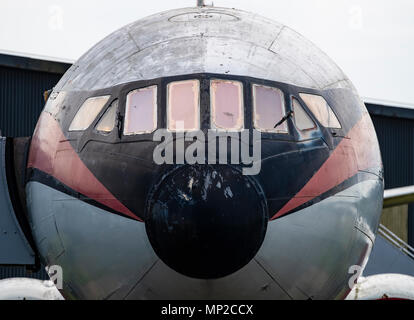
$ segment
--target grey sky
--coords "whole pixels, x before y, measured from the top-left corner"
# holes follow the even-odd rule
[[[414,104],[414,0],[297,0],[282,1],[276,0],[214,0],[214,6],[233,7],[254,12],[283,23],[303,34],[328,54],[340,66],[353,82],[362,96],[370,98],[402,102]],[[180,7],[194,6],[197,0],[178,0],[174,1],[158,0],[145,1],[131,0],[44,0],[40,1],[22,0],[0,0],[0,50],[12,51],[75,60],[98,41],[115,30],[138,19],[157,12]],[[206,0],[207,5],[213,1]]]

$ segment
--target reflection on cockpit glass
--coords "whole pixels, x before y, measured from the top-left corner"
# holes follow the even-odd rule
[[[187,80],[183,81],[173,82],[168,84],[168,104],[167,109],[168,129],[171,131],[187,131],[198,130],[200,127],[199,87],[200,87],[198,80]]]
[[[96,118],[106,104],[110,97],[109,95],[105,96],[93,97],[87,99],[83,104],[78,111],[71,124],[68,131],[82,131],[87,129],[92,123]]]
[[[111,106],[107,109],[102,117],[98,123],[96,127],[96,130],[100,132],[107,133],[111,132],[113,129],[115,125],[116,117],[118,109],[118,99],[116,99],[116,100],[112,102]]]
[[[339,129],[341,128],[341,125],[331,108],[327,102],[322,96],[310,94],[300,93],[300,96],[315,116],[320,123],[325,127]]]
[[[210,89],[211,101],[212,127],[217,129],[232,130],[239,130],[243,129],[244,121],[243,112],[243,88],[241,83],[236,81],[218,80],[212,80]]]
[[[293,98],[292,101],[292,106],[294,113],[294,118],[295,124],[298,129],[302,131],[312,129],[316,127],[315,123],[313,121],[302,107],[297,99]]]
[[[282,91],[276,88],[258,85],[253,85],[254,111],[254,120],[255,128],[267,132],[277,132],[288,133],[287,121],[283,121],[280,125],[274,128],[275,124],[279,123],[281,119],[285,116],[285,108],[284,97]]]
[[[127,96],[125,118],[124,135],[130,135],[148,133],[153,132],[157,126],[157,86],[150,86],[152,87],[142,88],[129,92]]]

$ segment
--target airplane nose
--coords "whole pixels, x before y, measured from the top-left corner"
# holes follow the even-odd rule
[[[263,242],[267,227],[268,217],[266,204],[263,194],[257,184],[251,177],[242,175],[241,171],[226,165],[215,166],[209,165],[182,166],[172,171],[155,187],[149,203],[149,209],[145,222],[149,240],[160,259],[175,271],[190,277],[206,279],[219,278],[233,273],[247,264],[256,254]]]

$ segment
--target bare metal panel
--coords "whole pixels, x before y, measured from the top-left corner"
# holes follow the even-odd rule
[[[5,155],[6,149],[6,139],[0,136],[0,264],[11,265],[9,264],[18,265],[31,265],[35,263],[34,258],[34,254],[21,229],[17,220],[9,195],[9,191],[6,176],[6,159]]]
[[[101,41],[78,60],[65,75],[56,87],[56,91],[89,90],[98,89],[132,81],[184,74],[202,73],[202,72],[248,76],[289,83],[305,87],[321,89],[334,88],[355,89],[337,65],[333,62],[316,46],[288,27],[255,14],[233,9],[223,8],[199,7],[197,8],[185,8],[159,13],[132,23],[120,29]]]
[[[73,298],[75,291],[77,298],[112,299],[123,299],[155,263],[158,259],[149,242],[146,233],[144,224],[136,221],[109,214],[103,210],[39,183],[35,182],[29,182],[26,187],[29,203],[34,198],[43,197],[43,202],[33,202],[29,207],[29,214],[32,218],[32,224],[36,226],[32,232],[39,245],[38,249],[45,265],[57,265],[61,267],[63,272],[63,285],[66,297]]]

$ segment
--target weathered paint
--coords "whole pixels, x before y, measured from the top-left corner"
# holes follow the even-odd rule
[[[332,61],[311,43],[288,28],[255,15],[231,9],[213,8],[186,8],[158,14],[129,25],[104,39],[75,63],[56,87],[54,93],[65,92],[65,96],[56,113],[45,110],[45,114],[62,133],[55,136],[45,134],[51,128],[40,121],[35,133],[29,159],[46,150],[42,157],[49,161],[29,161],[28,205],[36,240],[45,264],[59,264],[72,271],[65,281],[65,292],[72,298],[149,298],[187,297],[191,292],[193,298],[249,297],[284,298],[344,298],[347,292],[348,267],[353,264],[364,266],[371,250],[378,224],[383,192],[382,168],[375,133],[364,106],[349,81]],[[95,122],[84,132],[69,132],[70,123],[84,100],[92,96],[111,95],[105,108],[117,98],[120,102],[120,117],[124,116],[126,94],[132,90],[158,84],[158,128],[166,128],[166,86],[173,81],[200,79],[201,130],[210,129],[210,107],[209,81],[213,78],[243,82],[245,128],[252,129],[251,87],[253,83],[275,86],[284,92],[287,112],[291,111],[291,95],[307,108],[299,93],[317,94],[324,97],[341,122],[341,129],[325,128],[312,116],[317,126],[308,132],[298,131],[291,116],[287,119],[288,133],[263,133],[261,144],[262,153],[261,172],[248,183],[230,184],[219,176],[189,177],[176,184],[170,182],[163,184],[175,172],[183,170],[180,165],[158,167],[153,163],[152,152],[155,145],[150,134],[123,136],[117,128],[105,136],[94,131]],[[188,226],[196,220],[190,215],[180,215],[177,206],[187,210],[193,201],[213,207],[214,214],[221,213],[210,192],[218,194],[228,206],[231,214],[241,214],[240,219],[232,218],[222,224],[229,233],[245,224],[240,222],[253,212],[247,205],[231,209],[231,205],[247,203],[260,212],[264,209],[267,220],[282,209],[284,213],[268,224],[260,247],[260,240],[243,262],[225,271],[220,269],[220,261],[213,256],[208,263],[189,272],[169,260],[155,242],[162,239],[167,245],[186,235],[186,226],[179,218],[188,217]],[[291,207],[287,203],[305,189],[308,183],[312,184],[310,198]],[[169,228],[164,240],[157,236],[149,241],[147,237],[165,222]],[[270,277],[274,290],[259,291],[258,283]],[[58,150],[69,151],[72,166],[68,167]],[[171,204],[172,210],[153,210],[153,203]],[[94,188],[87,188],[94,180],[104,192],[95,197]],[[210,263],[219,272],[200,275],[200,270],[208,268]],[[167,253],[173,257],[186,251],[182,247]],[[199,193],[184,189],[196,186],[199,181],[201,189]],[[137,274],[124,273],[131,268],[140,270]],[[211,231],[212,243],[220,237]],[[133,215],[146,223],[129,220]],[[176,135],[171,143],[183,143]],[[108,196],[117,206],[107,205]],[[138,238],[131,242],[133,229]],[[230,250],[236,247],[236,243],[229,243]],[[200,233],[196,233],[196,240],[200,240]]]

